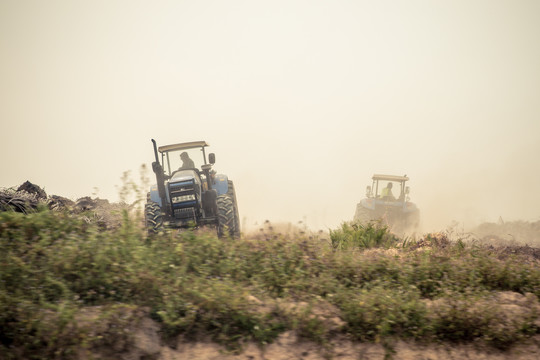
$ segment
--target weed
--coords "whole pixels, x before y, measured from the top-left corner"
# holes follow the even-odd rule
[[[418,241],[405,244],[377,224],[364,225],[345,223],[331,234],[331,245],[303,234],[292,236],[269,233],[255,239],[220,240],[212,233],[198,230],[166,231],[149,239],[138,223],[137,216],[125,211],[120,227],[102,230],[79,215],[42,209],[31,213],[0,212],[0,349],[7,358],[75,358],[77,349],[90,350],[97,346],[128,346],[130,335],[120,330],[133,325],[146,307],[165,337],[207,335],[233,349],[238,349],[247,341],[270,343],[282,332],[293,329],[302,338],[327,345],[337,333],[344,333],[361,341],[378,341],[387,345],[392,338],[424,340],[465,341],[481,340],[497,348],[505,348],[534,335],[537,330],[537,299],[540,295],[540,271],[535,262],[525,262],[518,256],[497,257],[484,248],[461,241],[453,242],[441,235],[431,234]],[[281,309],[277,303],[296,304],[301,302],[309,305],[292,312]],[[509,292],[518,300],[505,303],[496,298],[502,292]],[[255,305],[249,298],[259,298]]]
[[[338,250],[344,250],[356,248],[361,249],[365,249],[377,247],[384,247],[386,248],[395,245],[397,242],[397,238],[389,232],[388,227],[378,222],[358,223],[360,222],[345,222],[341,224],[341,228],[336,230],[330,230],[330,236],[332,247]]]

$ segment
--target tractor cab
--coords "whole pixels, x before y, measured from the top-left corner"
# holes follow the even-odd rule
[[[366,187],[366,197],[360,201],[357,205],[353,220],[364,223],[372,221],[381,221],[390,227],[394,231],[400,231],[406,229],[417,229],[419,225],[419,211],[415,204],[409,201],[409,187],[405,185],[409,179],[406,175],[402,176],[376,174],[372,176],[372,185]]]
[[[397,201],[404,202],[409,200],[408,195],[410,191],[408,186],[405,185],[409,179],[406,175],[402,176],[374,174],[372,178],[372,185],[366,187],[366,197],[377,199],[384,201]]]
[[[206,168],[210,168],[215,162],[215,156],[213,153],[209,154],[209,160],[207,160],[205,147],[210,146],[204,141],[196,141],[192,142],[162,146],[157,149],[161,156],[160,164],[163,164],[163,168],[165,175],[169,178],[175,177],[177,173],[181,173],[187,170],[195,171],[198,174]]]

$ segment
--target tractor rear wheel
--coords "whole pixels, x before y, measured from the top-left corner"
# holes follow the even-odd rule
[[[226,194],[217,196],[218,226],[217,230],[219,238],[229,235],[233,237],[236,231],[235,224],[235,213],[233,201],[231,197]]]
[[[409,231],[417,232],[419,230],[420,224],[420,215],[418,210],[415,211],[408,214],[407,213],[406,222],[406,226]]]
[[[147,202],[145,205],[145,223],[147,230],[149,234],[153,234],[157,233],[161,230],[163,223],[162,218],[161,209],[158,203],[154,202]]]
[[[358,205],[357,203],[356,211],[353,219],[355,222],[359,222],[363,224],[367,223],[373,220],[372,215],[370,210],[365,208],[359,203]]]
[[[240,237],[240,222],[237,202],[236,195],[233,182],[229,180],[228,183],[228,189],[227,193],[231,198],[233,202],[234,214],[234,233],[231,234],[236,238]]]

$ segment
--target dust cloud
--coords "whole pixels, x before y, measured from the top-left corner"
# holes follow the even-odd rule
[[[540,4],[536,1],[459,1],[450,3],[339,1],[277,1],[270,3],[238,1],[183,2],[164,0],[153,3],[64,1],[9,0],[0,2],[0,118],[4,139],[0,144],[0,187],[17,186],[27,180],[44,187],[46,191],[73,199],[93,194],[116,201],[123,171],[129,170],[136,176],[139,166],[153,162],[152,137],[161,145],[205,139],[217,157],[215,169],[235,181],[241,217],[247,229],[256,229],[267,220],[328,230],[351,218],[374,173],[410,176],[411,200],[420,207],[422,231],[437,231],[457,223],[463,230],[484,222],[540,219],[540,178]]]

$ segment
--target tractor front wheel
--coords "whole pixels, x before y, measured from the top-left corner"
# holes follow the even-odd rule
[[[147,230],[149,234],[153,234],[158,233],[161,229],[163,225],[162,218],[161,209],[158,203],[154,202],[149,202],[145,204],[145,223]]]

